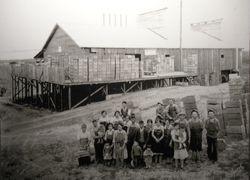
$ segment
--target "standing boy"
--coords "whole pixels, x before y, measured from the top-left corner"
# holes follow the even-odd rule
[[[215,112],[213,110],[209,110],[208,113],[208,118],[205,123],[205,127],[207,131],[207,146],[208,144],[207,151],[208,157],[210,161],[216,162],[218,160],[217,145],[217,140],[218,134],[220,130],[219,120],[215,117]]]

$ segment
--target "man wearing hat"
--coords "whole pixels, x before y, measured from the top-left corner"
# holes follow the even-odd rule
[[[205,127],[207,131],[207,146],[208,144],[207,151],[208,157],[210,161],[216,162],[218,158],[217,147],[217,140],[218,134],[220,130],[220,126],[219,121],[215,116],[215,114],[214,110],[210,109],[209,111],[208,109],[208,118],[205,122]]]
[[[131,113],[130,119],[131,121],[131,125],[128,127],[127,132],[128,137],[127,138],[127,142],[128,158],[128,162],[126,163],[130,164],[131,160],[131,152],[133,144],[135,140],[136,136],[137,135],[139,130],[139,126],[137,122],[136,123],[136,118],[134,113]]]

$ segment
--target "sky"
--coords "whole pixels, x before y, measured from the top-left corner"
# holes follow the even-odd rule
[[[49,35],[55,24],[80,24],[86,27],[85,29],[90,31],[83,32],[83,38],[86,37],[86,46],[90,46],[123,45],[121,41],[128,40],[127,46],[133,45],[149,47],[155,47],[178,48],[180,44],[179,42],[180,20],[180,0],[82,0],[0,0],[0,59],[22,59],[31,58],[41,49]],[[189,48],[222,47],[228,48],[235,47],[249,49],[249,37],[250,5],[249,0],[182,0],[183,4],[183,34],[183,47]],[[200,32],[193,32],[190,27],[191,23],[199,22],[223,18],[220,30],[214,33],[223,41],[219,41]],[[167,8],[161,16],[162,20],[158,21],[150,22],[152,27],[160,26],[161,28],[157,29],[157,33],[167,38],[165,39],[147,30],[147,26],[138,23],[138,15],[150,11],[165,8]],[[94,38],[96,35],[91,29],[97,29],[99,34],[106,31],[115,33],[119,32],[123,39],[108,37],[103,33],[106,37],[105,41],[101,42]],[[122,15],[122,27],[119,22],[120,15]],[[105,26],[102,20],[105,13]],[[111,21],[109,25],[109,13],[111,17]],[[113,16],[117,17],[115,22]]]

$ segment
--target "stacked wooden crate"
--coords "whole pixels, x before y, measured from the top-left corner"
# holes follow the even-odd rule
[[[13,69],[12,73],[17,76],[20,76],[21,71],[21,67],[20,64],[16,64],[15,66],[14,64],[12,71]]]
[[[241,96],[244,92],[244,81],[238,76],[234,76],[236,77],[230,78],[229,85],[230,98],[232,101],[235,100],[240,100],[241,98]]]
[[[198,55],[196,54],[190,54],[192,55],[188,55],[187,58],[184,58],[183,63],[184,72],[186,72],[192,74],[197,74],[198,72]]]
[[[26,76],[30,79],[35,79],[35,65],[33,64],[27,64],[28,75]]]
[[[119,57],[119,61],[115,61],[117,62],[116,67],[120,67],[116,69],[118,70],[119,68],[119,80],[124,80],[135,79],[139,78],[139,59],[132,55],[120,55]]]
[[[79,69],[78,73],[79,71],[78,77],[78,81],[81,82],[86,82],[88,78],[88,59],[86,58],[81,58],[83,59],[79,59]]]
[[[167,73],[174,72],[174,60],[173,56],[169,57],[165,57],[164,55],[159,55],[157,59],[156,69],[156,73],[159,74],[165,74]]]
[[[89,56],[89,79],[90,83],[92,81],[97,81],[98,75],[98,69],[97,62],[98,60],[96,55],[91,55],[93,56]]]
[[[191,114],[192,110],[197,110],[196,99],[195,101],[195,96],[187,96],[183,98],[182,99],[183,103],[185,112],[187,117],[187,118],[191,118]]]
[[[239,135],[245,137],[245,126],[243,121],[244,121],[242,116],[241,101],[230,101],[225,103],[225,109],[223,109],[223,116],[225,121],[226,131],[227,135]]]
[[[250,74],[250,67],[249,52],[243,52],[242,58],[242,62],[239,72],[240,75],[245,82],[244,89],[245,92],[250,92],[250,78],[249,80]]]
[[[250,93],[245,93],[247,94],[242,94],[241,104],[242,106],[242,114],[244,122],[244,124],[246,128],[246,134],[249,135],[249,117],[250,113],[249,115],[250,110],[249,112],[250,108],[249,110],[250,104]]]

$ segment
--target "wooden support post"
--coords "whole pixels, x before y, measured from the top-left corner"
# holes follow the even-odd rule
[[[36,83],[36,104],[38,107],[39,97],[39,84],[37,80],[35,81]]]
[[[19,102],[19,78],[17,76],[17,99]]]
[[[71,109],[71,86],[68,86],[68,108]]]
[[[55,106],[55,111],[57,111],[57,85],[56,84],[52,84],[53,93]]]
[[[87,98],[89,105],[91,102],[91,95],[92,89],[92,85],[88,85],[88,98]]]
[[[60,108],[62,112],[63,110],[63,86],[60,85],[60,89],[59,87],[60,93]]]
[[[44,106],[44,83],[42,82],[40,83],[41,87],[41,98],[42,106]]]
[[[21,85],[21,103],[23,103],[24,99],[24,90],[23,92],[24,86],[23,79],[22,77],[20,81]]]
[[[140,85],[140,89],[142,92],[143,88],[143,82],[141,80]]]
[[[49,83],[47,83],[47,100],[48,98],[47,102],[48,100],[47,105],[48,103],[48,107],[50,110],[50,98],[51,84]]]
[[[31,96],[31,101],[32,105],[34,101],[33,91],[34,85],[33,87],[33,80],[31,80],[32,83],[30,84],[31,90],[30,88],[31,92],[30,90]]]
[[[11,77],[12,82],[12,86],[11,89],[12,87],[11,92],[12,102],[14,102],[14,79],[12,75]]]
[[[127,84],[123,83],[123,87],[121,88],[124,95],[125,93],[126,95],[126,85]]]

